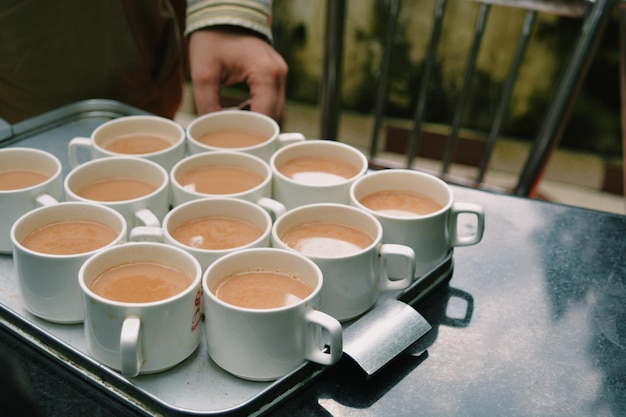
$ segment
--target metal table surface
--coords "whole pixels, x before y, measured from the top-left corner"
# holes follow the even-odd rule
[[[455,269],[449,285],[440,287],[417,305],[417,310],[433,325],[433,329],[405,353],[368,380],[346,359],[267,413],[278,416],[626,416],[626,216],[617,215],[458,187],[453,187],[457,200],[478,203],[485,207],[486,225],[483,241],[476,246],[457,248],[454,255]],[[10,364],[21,370],[37,403],[47,415],[124,416],[134,413],[59,365],[48,360],[11,335],[0,333],[0,348],[8,347]],[[0,374],[9,368],[0,364]]]

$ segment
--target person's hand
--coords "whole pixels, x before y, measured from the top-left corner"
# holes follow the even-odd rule
[[[251,99],[250,110],[268,115],[281,123],[285,104],[285,89],[288,67],[285,61],[268,42],[254,35],[243,31],[229,30],[215,27],[196,31],[191,34],[189,42],[189,56],[196,108],[199,114],[220,110],[220,87],[245,82],[249,85]]]

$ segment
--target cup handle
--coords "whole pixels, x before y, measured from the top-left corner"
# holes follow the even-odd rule
[[[456,203],[452,206],[450,219],[451,223],[451,246],[468,246],[476,244],[482,239],[484,228],[484,211],[482,207],[476,204],[468,203]],[[466,236],[459,236],[458,229],[458,218],[460,214],[470,214],[476,216],[476,228],[474,234]]]
[[[52,205],[58,204],[58,201],[53,197],[47,194],[40,194],[35,198],[36,204],[37,202],[38,207]]]
[[[154,242],[163,243],[164,238],[164,234],[163,229],[159,227],[142,226],[138,226],[131,229],[129,236],[129,241],[150,242]]]
[[[308,310],[305,316],[305,322],[306,326],[305,333],[305,340],[306,358],[311,361],[324,365],[331,365],[339,361],[343,352],[343,341],[341,324],[334,318],[324,313],[317,310]],[[327,344],[328,351],[322,346],[320,346],[319,333],[320,328],[327,333],[329,340]]]
[[[285,206],[281,203],[268,197],[263,197],[255,202],[271,215],[272,221],[274,221],[283,214],[284,214],[286,210]]]
[[[140,336],[141,322],[138,317],[127,317],[123,323],[120,336],[120,348],[121,370],[122,375],[132,377],[136,376],[140,373],[141,364],[143,360],[141,353],[141,340]]]
[[[294,132],[290,132],[288,133],[280,133],[277,138],[280,147],[282,147],[293,143],[305,141],[306,140],[305,136],[301,133]]]
[[[76,168],[79,164],[78,159],[78,155],[79,149],[90,149],[92,145],[92,142],[90,138],[78,137],[71,139],[68,145],[68,157],[69,163],[71,168]]]
[[[144,208],[139,210],[135,212],[135,222],[143,224],[143,226],[149,227],[160,228],[160,222],[154,213],[149,210]]]
[[[380,290],[399,290],[407,288],[412,284],[415,274],[416,265],[415,258],[415,254],[412,248],[404,245],[394,244],[381,244],[379,249],[380,261]],[[387,267],[389,259],[397,258],[400,262],[404,262],[406,266],[403,276],[391,278],[388,273]]]

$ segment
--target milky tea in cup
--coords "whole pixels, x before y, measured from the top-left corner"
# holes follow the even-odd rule
[[[203,270],[217,259],[231,252],[253,247],[268,247],[270,243],[270,237],[272,222],[270,214],[257,204],[240,199],[220,197],[209,197],[189,201],[173,208],[165,217],[162,226],[157,228],[149,227],[135,227],[130,232],[130,241],[146,241],[159,242],[178,247],[188,252],[199,261]]]
[[[484,227],[484,209],[476,204],[455,201],[452,188],[438,177],[414,170],[402,169],[374,171],[356,180],[352,185],[350,191],[350,204],[369,213],[378,219],[383,228],[383,242],[406,245],[414,250],[416,262],[416,278],[424,275],[433,268],[447,256],[452,248],[477,244],[482,238]]]
[[[91,355],[103,364],[119,371],[126,376],[159,372],[170,368],[186,359],[199,345],[201,317],[202,291],[200,285],[202,270],[197,260],[185,251],[174,246],[151,242],[132,242],[104,249],[88,259],[81,267],[78,274],[78,281],[82,293],[85,316],[84,324],[86,345]]]
[[[305,140],[304,136],[300,133],[295,132],[289,133],[281,133],[278,123],[271,118],[258,112],[239,110],[221,110],[199,116],[190,123],[187,128],[188,150],[190,155],[211,151],[233,151],[242,152],[254,155],[268,162],[276,150],[288,144]]]
[[[368,166],[367,160],[363,153],[350,145],[328,140],[309,140],[288,145],[275,152],[270,161],[273,177],[273,197],[286,206],[287,210],[309,204],[322,203],[328,203],[349,204],[349,190],[352,183],[367,172]]]
[[[159,226],[161,221],[170,209],[170,188],[168,172],[158,163],[145,159],[134,157],[111,156],[111,157],[93,159],[80,165],[69,172],[65,178],[64,185],[66,200],[96,203],[110,207],[121,213],[125,218],[130,229],[138,225],[153,226]]]
[[[380,224],[374,217],[362,210],[342,204],[320,203],[306,205],[289,210],[274,222],[272,229],[272,247],[295,251],[312,260],[320,269],[324,277],[323,285],[320,294],[320,310],[340,321],[350,320],[362,314],[374,305],[381,290],[401,290],[413,283],[415,258],[413,250],[405,246],[382,243],[383,230]],[[400,266],[397,274],[390,276],[386,265],[393,261]]]
[[[272,198],[272,172],[267,162],[260,158],[248,153],[228,151],[214,151],[194,154],[178,162],[172,169],[170,173],[170,182],[172,187],[173,205],[178,206],[189,201],[207,198],[235,198],[244,200],[257,204],[269,213],[272,218],[278,218],[285,210],[284,205]]]
[[[324,365],[334,364],[340,359],[343,351],[342,327],[338,321],[317,309],[323,278],[321,271],[312,261],[294,252],[268,248],[253,248],[230,253],[216,260],[204,272],[202,284],[205,313],[205,333],[209,355],[216,364],[225,370],[241,378],[258,381],[268,381],[277,379],[291,372],[308,360]]]
[[[63,202],[34,209],[21,216],[14,224],[11,230],[11,238],[13,246],[13,260],[23,302],[27,310],[38,317],[57,323],[78,323],[84,319],[81,291],[78,282],[78,272],[83,263],[93,255],[106,248],[124,243],[127,237],[127,225],[121,214],[110,208],[98,204],[78,202]]]
[[[174,121],[163,117],[148,115],[131,115],[112,119],[97,127],[92,133],[90,137],[74,137],[68,144],[68,159],[70,167],[74,168],[79,165],[84,153],[89,154],[90,159],[94,159],[113,156],[132,156],[147,159],[157,163],[169,171],[176,162],[184,157],[186,149],[186,136],[183,127]]]
[[[12,250],[12,242],[10,236],[10,229],[20,216],[27,212],[43,205],[55,204],[63,198],[63,188],[62,165],[58,158],[52,154],[35,148],[19,147],[0,148],[0,254],[10,254]]]

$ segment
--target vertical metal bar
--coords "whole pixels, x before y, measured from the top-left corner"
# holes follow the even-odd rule
[[[619,59],[620,81],[621,113],[622,141],[623,165],[622,163],[623,177],[623,190],[625,198],[626,196],[626,0],[621,0],[619,4],[619,8],[618,12],[619,16],[619,47],[620,53]]]
[[[527,14],[520,36],[517,49],[514,57],[511,66],[496,113],[490,134],[487,140],[485,150],[482,156],[476,181],[476,185],[480,185],[483,181],[497,139],[506,113],[524,55],[536,20],[537,12],[531,9]]]
[[[433,26],[431,33],[431,37],[425,60],[419,95],[414,118],[414,124],[410,138],[406,166],[410,168],[416,155],[420,139],[424,117],[426,104],[428,100],[431,75],[436,58],[440,41],[447,0],[438,0],[435,10]]]
[[[374,122],[370,144],[369,154],[371,159],[375,158],[378,146],[378,139],[383,117],[388,85],[390,64],[399,11],[400,0],[390,0],[389,13],[388,17],[386,39],[385,39],[380,72],[374,112]]]
[[[572,54],[568,61],[553,98],[540,128],[513,194],[520,196],[532,196],[554,148],[559,142],[570,115],[572,106],[585,77],[586,73],[611,14],[611,9],[617,0],[596,0],[593,4],[584,20],[580,35],[577,40]]]
[[[442,170],[442,174],[447,174],[449,170],[456,148],[462,119],[467,101],[471,80],[476,64],[478,54],[483,36],[490,5],[485,3],[481,3],[475,27],[475,31],[472,46],[466,66],[461,93],[457,101],[457,105],[454,116],[451,129],[443,159]]]
[[[321,109],[321,138],[326,139],[337,140],[338,134],[338,126],[341,103],[342,73],[343,52],[345,17],[345,0],[327,0],[325,51],[320,103]]]

